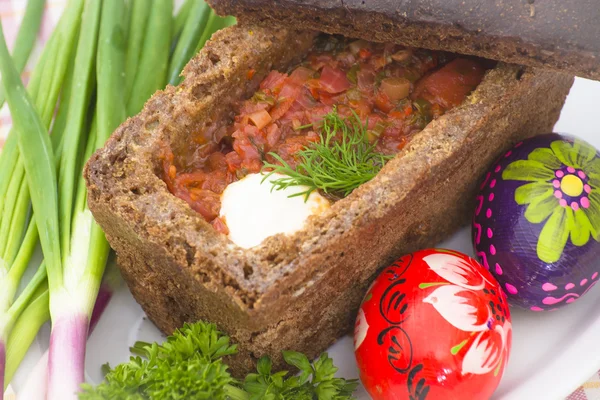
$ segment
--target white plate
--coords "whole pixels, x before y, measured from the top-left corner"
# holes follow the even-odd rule
[[[510,400],[563,399],[600,369],[600,289],[596,288],[574,304],[554,312],[540,313],[513,311],[513,348],[507,369],[493,398]],[[85,369],[91,382],[99,382],[102,378],[100,367],[107,362],[114,365],[127,360],[129,356],[128,347],[137,340],[154,341],[163,339],[160,333],[145,317],[143,312],[124,286],[114,297],[90,339]],[[575,134],[600,149],[600,133],[597,127],[600,99],[600,82],[577,79],[554,131]],[[352,379],[358,376],[355,364],[351,339],[346,336],[328,350],[340,368],[339,375]],[[32,347],[13,381],[17,392],[24,383],[27,374],[45,349],[50,330],[45,327]],[[440,246],[472,254],[469,230],[465,228]],[[360,399],[370,399],[362,388],[357,394]]]

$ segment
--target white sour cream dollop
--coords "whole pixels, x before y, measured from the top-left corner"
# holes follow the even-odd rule
[[[279,174],[273,174],[263,183],[264,174],[249,174],[241,180],[234,182],[227,186],[221,197],[221,207],[220,216],[226,223],[229,230],[229,238],[240,247],[249,248],[259,245],[265,239],[270,236],[281,233],[289,235],[301,230],[309,216],[321,213],[330,207],[330,202],[316,191],[311,194],[305,203],[305,196],[288,197],[293,194],[307,190],[305,186],[294,186],[281,190],[273,190],[270,182],[284,176]]]

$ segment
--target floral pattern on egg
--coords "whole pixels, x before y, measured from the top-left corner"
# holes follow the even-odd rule
[[[517,145],[501,157],[486,175],[477,199],[473,227],[473,240],[477,255],[482,263],[498,280],[507,293],[511,304],[535,311],[552,310],[573,302],[592,288],[598,280],[600,267],[597,258],[600,247],[600,157],[596,149],[582,140],[556,134],[549,134],[532,138]]]
[[[354,334],[355,354],[363,385],[373,400],[446,400],[460,397],[472,400],[489,399],[499,383],[508,361],[512,342],[512,324],[506,296],[492,276],[474,259],[452,250],[440,249],[427,249],[404,256],[382,271],[368,290],[357,315]]]

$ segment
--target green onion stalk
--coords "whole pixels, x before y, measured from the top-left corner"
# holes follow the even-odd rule
[[[76,206],[77,183],[84,160],[79,154],[84,147],[88,130],[87,113],[95,84],[94,68],[96,61],[102,2],[86,0],[82,16],[82,27],[79,36],[72,75],[70,95],[66,107],[66,118],[60,146],[61,154],[57,177],[58,196],[59,246],[60,261],[53,270],[48,269],[48,280],[50,292],[50,314],[52,325],[48,357],[48,399],[65,399],[74,398],[84,378],[85,347],[88,335],[88,327],[104,268],[104,261],[99,259],[97,265],[90,258],[89,250],[93,235],[90,227],[92,220],[91,213],[80,215]]]
[[[85,343],[96,319],[98,306],[109,299],[101,283],[110,249],[103,233],[93,219],[87,204],[87,193],[81,172],[85,162],[127,116],[139,112],[150,95],[165,85],[170,78],[176,80],[182,67],[215,31],[236,21],[218,18],[211,12],[207,18],[205,4],[189,1],[174,23],[172,18],[163,18],[173,12],[173,0],[134,0],[129,4],[124,0],[70,0],[31,78],[29,92],[35,103],[27,96],[11,61],[4,41],[0,40],[0,70],[15,126],[0,157],[0,357],[6,356],[6,371],[4,361],[0,362],[0,372],[5,372],[8,384],[43,323],[51,317],[52,329],[47,361],[47,379],[41,380],[48,399],[66,399],[75,397],[84,376]],[[45,259],[23,293],[13,302],[17,287],[39,239]],[[60,95],[61,99],[50,138],[47,134]],[[34,215],[27,221],[30,203]],[[176,49],[170,58],[172,44]],[[199,29],[194,24],[206,25]],[[176,35],[180,40],[170,41]]]
[[[80,31],[73,71],[68,109],[61,142],[61,155],[57,178],[58,195],[59,249],[60,260],[52,270],[48,267],[48,280],[50,292],[50,314],[52,325],[48,355],[47,399],[66,399],[75,398],[84,377],[85,350],[90,320],[106,261],[106,256],[94,254],[95,233],[91,214],[81,204],[79,192],[84,190],[78,179],[84,159],[80,154],[82,148],[92,148],[96,143],[90,144],[92,134],[88,138],[87,114],[96,80],[93,72],[96,65],[96,49],[102,46],[103,30],[110,29],[116,40],[125,38],[119,24],[111,24],[107,27],[103,27],[105,9],[119,2],[87,0],[83,11],[82,24],[85,28]],[[123,24],[124,6],[117,21]]]
[[[15,298],[20,282],[32,256],[38,237],[35,213],[28,222],[30,198],[39,199],[44,196],[43,189],[32,186],[25,172],[42,168],[45,160],[53,162],[46,150],[29,141],[35,141],[34,137],[47,130],[50,125],[61,87],[65,77],[73,41],[80,24],[75,3],[72,10],[64,14],[43,53],[30,81],[28,97],[7,50],[3,35],[0,45],[0,67],[2,71],[3,83],[13,118],[15,127],[9,134],[4,150],[0,156],[0,345],[3,350],[0,359],[0,389],[4,388],[9,383],[13,367],[11,363],[12,330],[20,326],[17,321],[26,313],[28,306],[36,300],[36,296],[46,279],[46,270],[44,264],[40,265],[33,278],[19,296]],[[38,15],[28,9],[33,5],[41,6],[39,2],[29,2],[24,24],[36,32],[39,27],[30,20]],[[22,35],[20,30],[19,37],[29,37],[26,47],[31,47],[29,41],[31,33]],[[36,167],[38,150],[45,154],[39,159],[40,165]],[[43,179],[43,172],[37,171],[37,179]],[[35,108],[41,112],[41,118],[35,113]],[[32,117],[30,105],[37,119]],[[29,100],[29,96],[35,100],[35,105]],[[25,328],[36,325],[31,322]],[[44,140],[49,141],[46,133]],[[0,399],[4,391],[0,390]],[[30,187],[37,188],[30,192]]]
[[[180,73],[195,51],[204,31],[212,10],[210,8],[204,0],[200,0],[193,3],[188,1],[183,7],[189,7],[189,16],[184,20],[178,15],[175,21],[175,30],[180,29],[176,26],[182,23],[181,32],[178,36],[178,41],[170,61],[168,77],[169,84],[176,85],[181,82]]]
[[[49,272],[60,267],[60,250],[59,243],[56,239],[58,232],[58,224],[56,174],[54,155],[47,129],[25,89],[10,57],[3,32],[0,32],[0,71],[2,75],[4,88],[17,134],[22,163],[24,167],[34,211],[36,223]],[[6,337],[11,327],[5,320],[1,335]],[[10,303],[10,298],[4,297],[2,306],[6,309]],[[7,277],[10,271],[7,266],[3,265],[3,277]],[[6,279],[3,283],[10,282]]]
[[[15,41],[14,48],[12,56],[15,66],[20,73],[23,72],[35,44],[36,38],[39,31],[46,0],[29,0]],[[0,90],[0,107],[4,106],[5,98],[4,93]]]
[[[198,0],[186,0],[181,6],[174,17],[173,27],[172,34],[174,44],[176,45],[176,43],[183,30],[189,15],[190,11],[192,7]],[[203,0],[200,1],[203,2]]]
[[[38,288],[28,306],[22,313],[15,323],[13,330],[9,336],[6,354],[6,382],[10,382],[25,354],[33,342],[39,330],[44,323],[50,319],[49,306],[49,293],[47,281]],[[18,398],[45,399],[45,397],[27,397],[23,394]],[[47,372],[43,376],[44,386],[47,382]]]
[[[61,230],[61,245],[63,269],[61,285],[53,289],[50,276],[50,310],[52,326],[48,360],[48,399],[63,399],[73,397],[83,382],[83,365],[85,357],[85,344],[89,333],[88,326],[92,316],[110,249],[103,232],[95,222],[87,205],[86,187],[81,172],[84,163],[98,147],[102,147],[110,135],[126,118],[128,109],[132,113],[137,113],[151,94],[165,85],[171,31],[171,19],[163,16],[172,14],[173,8],[172,0],[155,0],[148,16],[145,38],[141,47],[137,68],[128,70],[136,76],[126,74],[126,55],[127,39],[131,30],[140,28],[125,19],[126,2],[122,0],[106,0],[101,3],[89,0],[86,6],[86,14],[89,7],[97,17],[83,24],[87,29],[81,33],[78,57],[82,51],[82,68],[78,68],[79,57],[75,64],[73,87],[82,90],[77,94],[72,94],[64,136],[59,181],[59,199]],[[83,143],[85,114],[90,102],[90,87],[97,86],[95,116],[85,147],[84,156],[77,158]],[[94,55],[89,52],[97,35],[97,49],[95,56],[96,77],[92,83],[91,64]],[[144,18],[138,14],[144,11],[133,4],[131,20]],[[126,93],[126,82],[133,79],[132,93]],[[80,45],[88,37],[88,45]]]

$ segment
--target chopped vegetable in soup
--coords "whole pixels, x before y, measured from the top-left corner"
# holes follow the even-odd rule
[[[365,126],[365,132],[369,141],[380,154],[391,155],[402,149],[413,134],[420,131],[431,121],[462,102],[479,84],[486,70],[481,60],[469,58],[459,58],[448,53],[408,48],[399,45],[372,43],[362,40],[351,41],[334,37],[319,40],[303,62],[288,72],[271,71],[261,83],[258,91],[249,99],[242,103],[232,125],[219,127],[204,133],[201,143],[194,144],[194,151],[182,162],[167,148],[163,157],[164,179],[173,194],[184,200],[218,230],[227,234],[227,225],[219,216],[221,196],[227,185],[251,173],[260,173],[265,163],[278,163],[271,153],[278,155],[285,163],[293,168],[299,163],[298,153],[321,140],[320,128],[325,115],[335,112],[342,117],[358,117]],[[249,70],[248,80],[255,74],[254,70]]]

